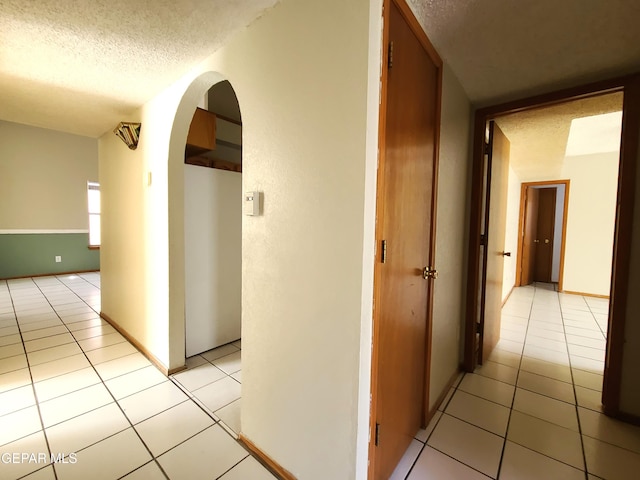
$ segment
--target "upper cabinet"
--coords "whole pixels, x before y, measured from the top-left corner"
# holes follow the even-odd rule
[[[216,114],[203,109],[197,108],[194,114],[189,130],[187,140],[187,156],[194,155],[216,149]]]

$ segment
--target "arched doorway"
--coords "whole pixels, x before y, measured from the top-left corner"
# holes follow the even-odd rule
[[[241,258],[242,136],[241,114],[233,87],[227,80],[214,85],[204,96],[193,116],[185,148],[184,182],[185,278],[185,316],[186,356],[190,357],[239,340],[241,333]]]

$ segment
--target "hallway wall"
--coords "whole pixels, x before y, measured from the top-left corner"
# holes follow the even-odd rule
[[[563,291],[609,296],[611,272],[611,255],[612,251],[615,219],[615,207],[617,192],[619,152],[608,152],[586,155],[565,157],[561,171],[529,177],[521,177],[513,169],[510,173],[508,215],[505,251],[512,251],[512,257],[505,261],[505,270],[503,286],[504,296],[508,293],[515,281],[518,224],[520,204],[520,185],[524,182],[529,182],[566,179],[570,179],[563,284]],[[515,189],[512,197],[512,183]],[[517,184],[517,198],[514,192]]]
[[[436,252],[435,266],[439,274],[438,279],[434,283],[434,296],[431,347],[432,345],[430,388],[429,396],[430,410],[434,409],[440,396],[448,390],[450,380],[456,373],[461,362],[461,332],[463,328],[465,305],[460,300],[464,295],[466,286],[467,214],[469,172],[471,116],[471,105],[465,93],[449,66],[445,63],[443,73],[442,116],[439,159]]]
[[[101,176],[105,178],[105,202],[112,202],[105,221],[115,229],[104,247],[103,310],[170,369],[184,364],[184,316],[183,159],[186,133],[193,110],[206,90],[217,80],[229,79],[238,95],[243,121],[243,189],[263,192],[263,215],[243,218],[242,299],[243,331],[242,433],[299,479],[354,478],[365,473],[368,430],[369,369],[365,364],[370,354],[371,290],[373,257],[376,161],[379,63],[380,53],[380,7],[379,2],[334,0],[323,2],[285,0],[237,35],[220,49],[132,116],[142,122],[141,141],[136,152],[123,149],[107,134],[100,139]],[[375,10],[370,28],[369,7]]]
[[[96,270],[100,268],[99,250],[89,250],[87,196],[87,181],[98,182],[98,143],[96,139],[67,133],[4,121],[0,121],[0,278],[5,278],[84,270]],[[55,255],[62,256],[62,262],[55,263]]]

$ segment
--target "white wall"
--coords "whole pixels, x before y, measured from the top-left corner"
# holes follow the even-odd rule
[[[597,154],[572,157],[566,157],[563,165],[562,176],[571,180],[569,191],[569,202],[567,214],[567,227],[563,282],[563,290],[568,291],[609,296],[617,193],[619,152],[610,152]]]
[[[562,237],[563,232],[562,230],[564,213],[565,195],[565,184],[558,184],[556,194],[555,224],[554,225],[554,241],[552,259],[552,267],[551,282],[559,282],[560,264],[561,257]]]
[[[243,386],[242,433],[300,479],[352,479],[365,473],[368,414],[372,268],[380,35],[380,2],[369,16],[370,2],[363,0],[318,2],[285,0],[235,37],[228,44],[133,115],[142,121],[142,137],[137,152],[123,152],[107,135],[101,138],[101,167],[109,184],[108,192],[123,225],[118,227],[115,215],[107,217],[116,230],[108,245],[109,280],[103,279],[104,309],[170,369],[184,363],[184,142],[194,107],[213,82],[227,77],[238,95],[243,121],[243,190],[260,190],[264,195],[263,216],[243,217],[242,300],[243,330]],[[114,193],[123,186],[130,189],[119,200]],[[138,269],[120,284],[114,279],[129,275],[131,267]],[[152,172],[152,185],[147,185],[148,172]]]
[[[185,210],[184,220],[185,242],[185,297],[186,353],[188,357],[239,339],[241,334],[242,204],[242,178],[241,173],[185,164],[184,176]]]
[[[503,283],[502,290],[502,299],[505,300],[515,285],[516,279],[517,263],[518,241],[518,233],[520,209],[521,185],[521,181],[518,175],[510,165],[508,180],[507,207],[505,230],[505,252],[512,252],[510,257],[504,257]]]
[[[469,146],[471,119],[471,107],[467,96],[450,68],[445,63],[443,73],[442,113],[439,163],[437,215],[436,256],[435,266],[439,274],[438,279],[434,283],[434,297],[431,347],[430,410],[435,409],[438,398],[449,388],[449,382],[458,369],[461,361],[459,348],[464,315],[464,304],[462,300],[466,286],[467,212],[467,184],[469,173]]]
[[[0,121],[0,230],[88,230],[87,195],[87,181],[98,182],[98,144],[97,139],[4,121]]]
[[[561,172],[550,172],[549,175],[538,174],[534,177],[517,177],[516,172],[510,172],[509,189],[509,196],[505,250],[512,252],[509,271],[505,270],[502,294],[506,295],[515,281],[517,242],[517,234],[521,183],[565,179],[570,179],[563,281],[563,289],[566,291],[609,296],[611,269],[619,155],[618,151],[583,156],[565,157]],[[556,239],[562,229],[561,224],[556,229]],[[515,189],[516,183],[518,194],[516,200]],[[562,219],[555,218],[557,223]]]

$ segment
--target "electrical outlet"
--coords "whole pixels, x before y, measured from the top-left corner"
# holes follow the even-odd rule
[[[62,261],[62,257],[60,256],[55,256],[55,261],[56,263],[60,263]]]

